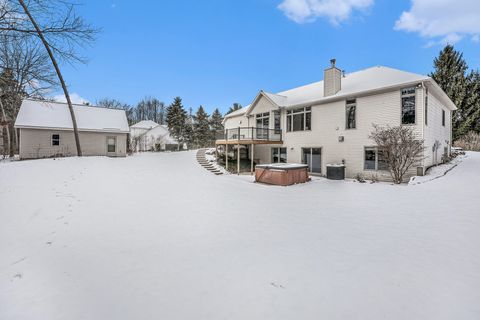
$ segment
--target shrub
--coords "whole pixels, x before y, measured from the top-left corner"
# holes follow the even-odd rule
[[[457,140],[455,141],[454,145],[463,149],[463,150],[474,151],[480,151],[480,133],[474,132],[475,131],[471,131],[461,137]]]
[[[365,183],[366,181],[364,175],[361,173],[357,173],[354,177],[355,180],[361,183]]]
[[[394,183],[399,184],[403,182],[403,178],[410,168],[421,160],[423,159],[424,141],[417,138],[413,129],[408,126],[381,127],[377,125],[373,125],[374,129],[370,135],[370,137],[376,144],[379,150],[381,150],[385,161],[387,165]]]

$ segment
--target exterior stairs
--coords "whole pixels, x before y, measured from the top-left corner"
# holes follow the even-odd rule
[[[205,153],[207,149],[203,148],[205,149],[200,149],[197,151],[196,158],[198,163],[207,170],[215,174],[216,175],[222,175],[223,173],[211,163],[206,159],[206,155]]]

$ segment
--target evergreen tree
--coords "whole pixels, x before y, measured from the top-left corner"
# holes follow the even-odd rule
[[[218,108],[216,108],[213,112],[210,119],[210,126],[212,130],[219,131],[224,129],[222,122],[223,122],[223,117]]]
[[[193,124],[186,124],[184,128],[183,135],[183,142],[188,146],[186,147],[190,149],[194,147],[195,141],[194,129],[192,125]]]
[[[439,84],[439,85],[456,105],[458,110],[454,112],[452,121],[453,123],[453,133],[454,139],[458,138],[461,135],[459,129],[465,119],[464,114],[465,109],[468,109],[466,96],[468,87],[468,81],[466,73],[468,66],[463,57],[463,54],[455,50],[452,45],[447,45],[440,53],[438,57],[434,59],[434,72],[429,75]]]
[[[213,142],[216,138],[216,136],[217,132],[222,131],[222,133],[224,129],[223,122],[223,117],[217,107],[213,112],[210,118],[211,139]]]
[[[194,132],[195,142],[196,146],[202,148],[208,146],[211,141],[211,135],[209,119],[209,115],[205,112],[203,107],[201,105],[197,111],[194,117]]]
[[[182,100],[180,97],[176,97],[171,105],[167,109],[167,115],[166,119],[167,125],[169,129],[170,134],[179,142],[179,146],[185,142],[185,131],[187,114],[182,104]]]
[[[227,115],[233,112],[242,108],[242,105],[238,103],[233,103],[233,104],[229,109],[226,114]]]
[[[471,131],[474,131],[480,133],[480,72],[477,70],[471,71],[467,78],[467,85],[465,101],[463,109],[461,111],[462,122],[459,125],[456,131],[457,137],[461,137]]]

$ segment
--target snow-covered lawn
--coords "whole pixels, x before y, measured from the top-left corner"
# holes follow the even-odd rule
[[[0,163],[0,319],[70,319],[210,319],[480,319],[480,199],[478,185],[480,181],[480,153],[469,153],[457,167],[441,178],[417,185],[361,184],[350,181],[330,181],[317,178],[310,183],[291,187],[274,187],[251,183],[252,178],[232,175],[215,176],[196,164],[195,152],[144,154],[126,158],[77,158]]]

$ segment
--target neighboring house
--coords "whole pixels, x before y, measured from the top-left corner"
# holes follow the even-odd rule
[[[217,146],[224,147],[245,145],[248,149],[248,158],[258,163],[286,162],[291,163],[307,163],[311,173],[325,174],[327,163],[344,163],[346,167],[346,176],[351,178],[360,173],[367,175],[375,174],[381,179],[386,180],[390,177],[379,151],[369,137],[374,124],[394,126],[403,125],[412,127],[419,138],[425,141],[424,159],[409,174],[423,174],[427,168],[441,162],[443,155],[449,155],[452,139],[451,117],[456,107],[434,80],[429,77],[381,66],[369,68],[361,71],[345,74],[335,66],[335,60],[331,60],[331,67],[323,71],[325,80],[275,94],[260,91],[251,105],[227,115],[224,120],[225,138],[216,141]]]
[[[130,127],[130,138],[134,147],[136,152],[143,151],[157,151],[178,150],[178,142],[170,134],[167,125],[162,125],[150,120],[144,120],[135,124]],[[186,146],[182,146],[183,149]]]
[[[67,156],[76,156],[77,152],[70,112],[66,103],[31,100],[27,99],[22,102],[14,127],[19,131],[19,153],[21,159],[28,159]],[[129,129],[125,111],[121,110],[82,105],[73,105],[78,129],[81,148],[84,156],[108,156],[119,157],[126,156],[127,136]]]

